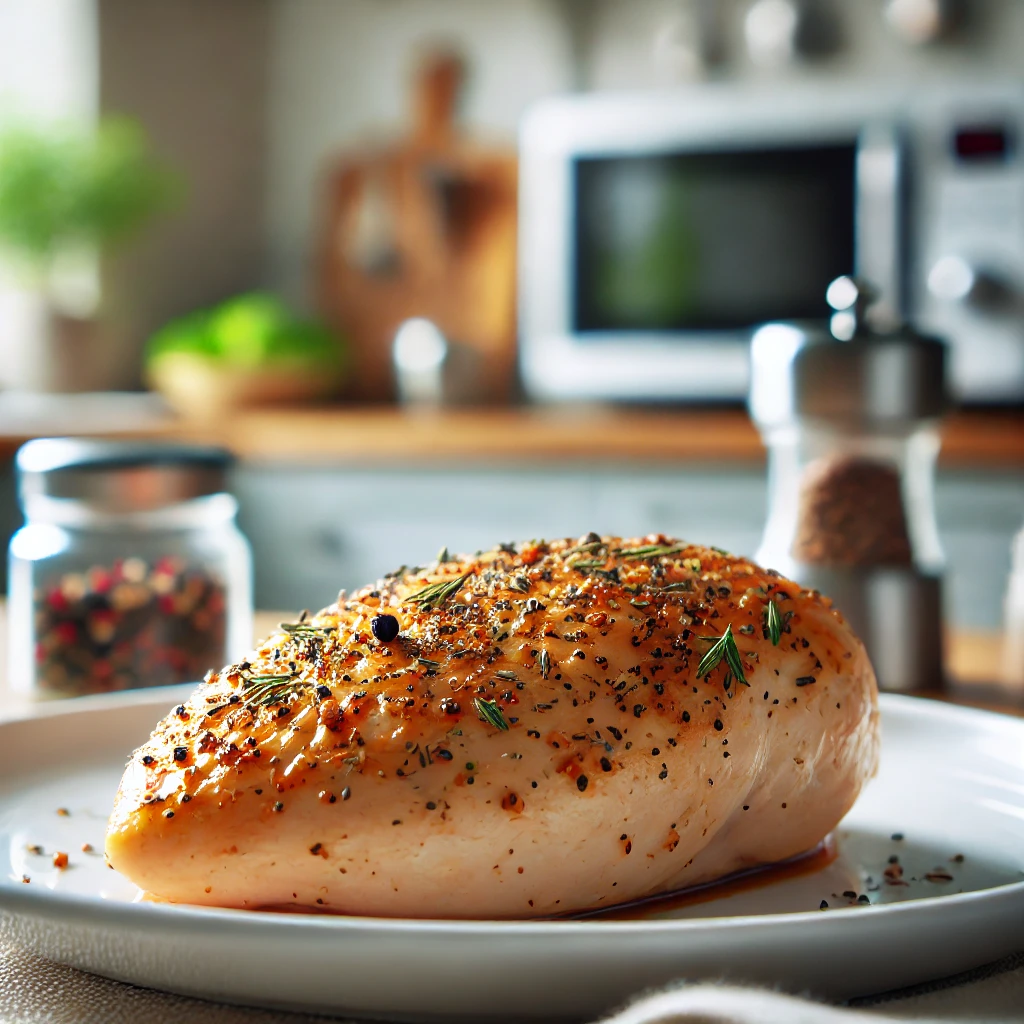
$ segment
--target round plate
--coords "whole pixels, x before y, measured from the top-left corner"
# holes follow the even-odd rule
[[[422,1020],[596,1016],[645,988],[681,978],[726,977],[843,999],[933,979],[988,962],[1024,947],[1024,721],[905,697],[882,696],[883,750],[881,770],[834,835],[834,857],[819,854],[805,863],[677,900],[646,905],[627,915],[517,922],[376,919],[235,911],[140,902],[138,889],[104,865],[101,853],[105,823],[125,759],[163,713],[189,690],[178,688],[114,698],[87,698],[40,709],[27,719],[0,725],[0,902],[6,938],[47,957],[99,974],[150,987],[241,1003]],[[70,855],[66,869],[52,866],[57,850]]]

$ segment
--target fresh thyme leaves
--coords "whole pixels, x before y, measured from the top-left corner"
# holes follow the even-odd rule
[[[473,703],[480,719],[493,727],[502,731],[509,731],[509,725],[505,719],[502,710],[495,701],[481,698],[474,698]]]
[[[546,649],[540,652],[539,662],[542,678],[546,680],[548,677],[550,670],[550,657]]]
[[[423,657],[417,656],[415,659],[418,663],[430,669],[434,669],[439,668],[440,662]]]
[[[384,575],[383,579],[394,579],[403,575],[408,567],[404,564],[397,569]]]
[[[618,549],[615,554],[627,558],[647,559],[681,553],[688,545],[647,545],[642,547]]]
[[[458,592],[472,573],[468,573],[451,580],[434,583],[406,598],[406,602],[419,604],[424,609],[433,609],[439,607]]]
[[[781,640],[782,628],[782,621],[776,604],[773,600],[769,599],[766,608],[766,626],[773,646],[778,646]]]
[[[739,683],[750,686],[744,675],[742,663],[730,623],[721,637],[701,637],[702,640],[713,642],[712,646],[702,658],[697,671],[699,676],[706,676],[712,671],[724,660],[728,669]]]
[[[692,592],[694,588],[691,580],[684,581],[667,584],[659,588],[662,592]]]

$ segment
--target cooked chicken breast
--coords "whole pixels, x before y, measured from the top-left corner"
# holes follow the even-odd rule
[[[568,914],[667,892],[796,855],[817,845],[846,813],[877,765],[876,682],[863,646],[826,599],[743,559],[658,536],[631,541],[591,534],[578,541],[530,542],[399,572],[296,624],[285,624],[244,661],[211,674],[130,759],[109,824],[106,849],[110,863],[149,893],[174,901],[230,907],[270,907],[409,917],[507,918]]]

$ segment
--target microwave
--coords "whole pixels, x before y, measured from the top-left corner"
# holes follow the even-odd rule
[[[545,100],[526,114],[520,132],[519,281],[520,368],[525,389],[535,399],[585,399],[664,402],[738,400],[748,393],[750,330],[769,321],[827,318],[825,291],[831,279],[853,272],[877,290],[876,327],[904,323],[949,342],[950,388],[963,402],[1018,403],[1024,396],[1024,89],[1013,83],[940,83],[924,86],[772,88],[714,84],[649,94],[582,94]]]

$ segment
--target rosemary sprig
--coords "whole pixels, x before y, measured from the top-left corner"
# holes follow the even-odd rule
[[[277,703],[282,703],[293,690],[295,675],[271,675],[250,677],[244,681],[244,688],[246,695],[243,704],[250,705],[267,706]]]
[[[501,731],[509,731],[509,725],[505,719],[502,710],[496,701],[474,697],[473,703],[480,719],[486,723]]]
[[[303,622],[289,623],[282,622],[278,625],[280,629],[290,634],[323,635],[327,635],[334,632],[334,627],[324,626],[316,626],[310,623]]]
[[[781,640],[782,628],[782,621],[776,604],[773,600],[769,599],[765,611],[767,629],[773,646],[778,646]]]
[[[688,545],[678,544],[680,545],[649,545],[633,548],[618,549],[615,553],[621,557],[643,559],[665,556],[679,553],[685,550]]]
[[[579,560],[569,559],[566,564],[571,568],[581,570],[590,570],[603,568],[607,562],[603,559],[598,560],[590,559],[581,559]]]
[[[458,592],[472,573],[468,573],[452,580],[442,581],[431,584],[414,594],[406,598],[406,602],[418,604],[423,608],[429,610],[439,607]]]
[[[591,553],[606,547],[605,543],[599,539],[598,540],[579,544],[573,547],[566,549],[561,553],[563,558],[566,559],[572,555],[582,553]]]
[[[700,637],[703,641],[713,642],[712,646],[701,659],[697,670],[699,676],[706,676],[711,672],[724,660],[729,670],[738,682],[744,685],[749,686],[744,674],[741,658],[730,623],[721,637]]]

